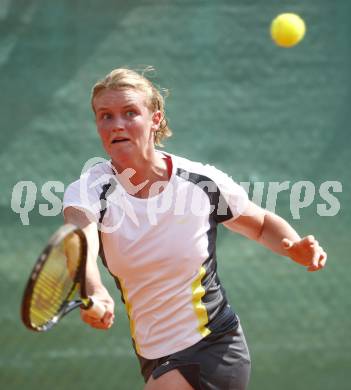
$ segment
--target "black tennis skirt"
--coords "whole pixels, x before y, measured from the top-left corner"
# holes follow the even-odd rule
[[[138,355],[142,374],[146,383],[151,375],[156,379],[167,372],[177,368],[190,385],[196,390],[245,390],[248,385],[251,365],[249,352],[243,331],[239,320],[234,328],[228,331],[220,333],[213,332],[192,346],[168,356],[156,359],[146,359]]]

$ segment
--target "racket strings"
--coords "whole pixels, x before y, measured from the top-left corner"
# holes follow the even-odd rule
[[[75,287],[81,261],[81,254],[82,252],[81,243],[78,236],[72,233],[51,250],[40,272],[34,285],[30,309],[30,319],[33,326],[38,327],[42,326],[54,318],[60,311],[63,305],[72,294]]]

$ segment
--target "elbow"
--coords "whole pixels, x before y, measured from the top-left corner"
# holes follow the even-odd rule
[[[265,226],[267,225],[267,221],[269,218],[269,212],[268,212],[265,210],[263,210],[263,212],[260,219],[259,218],[259,223],[256,231],[256,235],[255,239],[257,242],[261,242],[263,238],[264,234]]]

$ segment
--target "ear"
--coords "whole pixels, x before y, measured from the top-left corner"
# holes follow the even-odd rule
[[[158,130],[162,119],[162,115],[161,111],[155,111],[152,116],[152,129],[153,131],[157,131]]]

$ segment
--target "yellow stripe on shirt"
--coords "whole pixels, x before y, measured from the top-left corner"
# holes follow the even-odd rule
[[[123,279],[118,278],[124,301],[129,320],[131,336],[134,341],[135,345],[136,352],[140,355],[140,348],[138,343],[137,342],[135,334],[135,325],[134,321],[131,316],[131,314],[132,310],[131,305],[128,299],[128,296],[124,281],[121,280]]]
[[[212,332],[205,326],[208,322],[208,317],[206,308],[201,299],[205,294],[205,289],[201,283],[202,279],[206,273],[205,267],[200,267],[200,269],[197,278],[193,281],[192,286],[192,299],[194,310],[199,322],[198,330],[203,337],[205,337]]]

